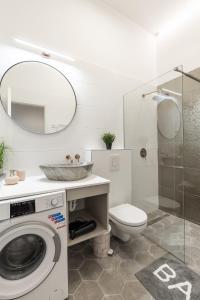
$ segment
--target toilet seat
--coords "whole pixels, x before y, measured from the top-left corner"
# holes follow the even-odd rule
[[[110,208],[109,213],[111,217],[111,218],[124,225],[132,227],[137,227],[145,225],[147,222],[147,217],[146,213],[142,210],[130,204],[123,204],[112,208]]]

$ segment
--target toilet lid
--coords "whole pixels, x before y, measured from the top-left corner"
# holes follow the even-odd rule
[[[121,223],[125,225],[134,227],[144,225],[147,221],[147,217],[146,213],[142,210],[132,205],[128,204],[123,204],[112,208],[110,208],[109,212],[111,217],[115,219]]]

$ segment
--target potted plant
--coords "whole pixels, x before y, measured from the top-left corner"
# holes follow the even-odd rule
[[[2,142],[4,141],[0,142],[0,175],[4,174],[3,173],[3,169],[5,154],[5,152],[7,148],[4,142]]]
[[[106,148],[109,150],[113,149],[112,148],[112,144],[114,141],[116,137],[115,134],[113,134],[109,132],[105,133],[104,133],[102,137],[103,142],[106,144]]]

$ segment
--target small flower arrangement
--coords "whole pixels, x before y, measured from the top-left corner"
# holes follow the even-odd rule
[[[106,144],[106,148],[109,150],[113,149],[112,148],[112,145],[116,137],[115,134],[113,134],[109,132],[106,132],[108,133],[104,133],[102,136],[102,139],[105,144]]]

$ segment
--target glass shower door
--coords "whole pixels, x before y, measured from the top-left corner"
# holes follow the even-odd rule
[[[184,175],[183,152],[183,133],[182,98],[183,94],[182,75],[173,70],[135,90],[130,92],[124,96],[124,126],[125,148],[132,149],[132,185],[133,189],[132,198],[132,204],[144,210],[148,215],[148,226],[144,235],[184,262],[185,256],[185,232],[184,209]],[[141,150],[144,148],[148,152],[146,157],[141,157]]]
[[[200,262],[199,258],[200,248],[200,68],[197,68],[188,74],[194,76],[194,79],[184,75],[183,82],[184,93],[183,98],[183,111],[184,133],[184,190],[185,224],[185,261],[189,267],[199,274],[200,274]]]

